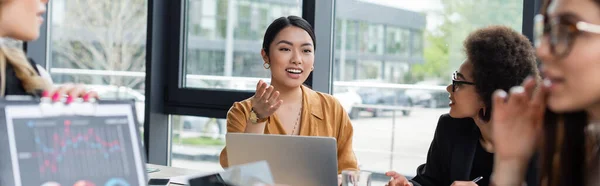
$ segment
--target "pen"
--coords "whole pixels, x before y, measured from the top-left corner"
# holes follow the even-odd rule
[[[477,182],[479,181],[484,177],[480,176],[478,177],[473,180],[472,181],[476,183]]]

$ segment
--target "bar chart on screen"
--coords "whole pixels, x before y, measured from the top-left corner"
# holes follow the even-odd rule
[[[124,140],[129,139],[128,118],[110,117],[103,118],[79,116],[72,116],[68,117],[62,117],[39,119],[32,118],[28,119],[13,119],[13,127],[15,135],[15,144],[22,185],[59,185],[92,186],[100,185],[107,186],[131,186],[136,180],[128,180],[127,178],[134,178],[135,170],[130,170],[132,163],[132,153],[126,152],[131,149],[131,142]]]

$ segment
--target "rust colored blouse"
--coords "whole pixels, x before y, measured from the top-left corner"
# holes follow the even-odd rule
[[[301,116],[301,122],[299,135],[306,136],[315,136],[332,137],[337,140],[338,175],[343,170],[358,170],[357,161],[352,146],[353,128],[348,115],[338,101],[331,95],[315,91],[302,85],[303,102],[302,100],[303,110]],[[227,117],[227,133],[243,133],[245,129],[252,107],[249,98],[240,102],[235,102],[228,112]],[[270,134],[287,135],[281,123],[274,113],[268,119],[264,130],[264,134]],[[224,169],[228,167],[227,152],[225,147],[220,154],[220,163]]]

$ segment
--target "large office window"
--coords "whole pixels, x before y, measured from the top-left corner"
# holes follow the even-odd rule
[[[393,26],[389,26],[387,27],[386,28],[386,44],[385,53],[395,55],[408,56],[410,44],[410,31],[407,29],[397,28]],[[416,44],[423,41],[418,41],[414,43]]]
[[[136,100],[136,106],[139,122],[143,124],[144,114],[144,103],[145,99],[144,92],[145,80],[146,50],[147,0],[129,0],[125,1],[105,0],[52,0],[49,5],[50,13],[48,23],[48,54],[47,67],[55,84],[74,83],[85,84],[89,88],[98,92],[100,97],[104,99],[132,99]]]
[[[358,48],[360,53],[378,54],[382,54],[384,49],[383,45],[384,41],[383,36],[384,36],[383,25],[379,24],[369,23],[366,21],[361,21],[359,25],[359,35],[358,40],[359,38],[359,44]]]
[[[295,15],[300,16],[300,2],[293,0],[277,0],[263,1],[241,0],[189,0],[189,5],[186,12],[187,36],[185,68],[185,82],[184,87],[196,88],[250,90],[254,88],[257,80],[252,78],[269,78],[268,69],[262,68],[262,60],[260,53],[262,46],[262,38],[267,27],[273,20],[282,16]],[[207,36],[202,32],[216,32]],[[207,28],[196,32],[196,28]],[[219,37],[210,37],[215,34]],[[235,76],[240,78],[231,78]]]
[[[270,76],[269,70],[263,68],[263,61],[260,54],[264,32],[270,23],[277,18],[292,15],[301,16],[301,1],[291,0],[187,0],[189,6],[185,7],[185,22],[187,30],[182,31],[188,36],[184,43],[185,56],[183,73],[184,77],[182,87],[216,90],[233,90],[250,92],[254,90],[259,78],[268,80]],[[204,171],[216,171],[221,169],[218,160],[218,156],[225,143],[226,124],[225,119],[192,116],[172,115],[172,133],[171,162],[172,166],[196,169]],[[208,36],[205,32],[209,32]]]
[[[361,169],[381,173],[390,170],[395,170],[407,176],[414,176],[417,167],[426,161],[426,156],[439,116],[448,112],[448,94],[445,90],[452,72],[457,69],[464,59],[462,42],[470,31],[489,25],[496,24],[507,25],[521,32],[523,9],[523,0],[423,0],[419,1],[407,0],[390,1],[386,0],[336,0],[335,50],[333,87],[335,95],[349,113],[354,129],[354,149],[360,164]],[[437,86],[437,90],[422,90],[418,88],[404,89],[403,84]],[[394,106],[395,111],[378,109],[377,105]]]

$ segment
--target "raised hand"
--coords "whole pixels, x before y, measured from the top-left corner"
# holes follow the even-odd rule
[[[494,180],[491,181],[499,185],[520,185],[524,178],[528,163],[536,148],[537,142],[543,130],[541,130],[544,116],[547,87],[549,83],[546,82],[536,90],[536,81],[529,77],[522,86],[512,87],[509,94],[501,90],[496,91],[493,96],[493,108],[491,120],[492,126],[492,136],[495,153]]]
[[[541,87],[536,91],[536,83],[533,79],[529,78],[520,86],[511,88],[509,96],[506,92],[500,90],[495,93],[493,97],[492,130],[492,135],[496,157],[503,159],[524,159],[528,160],[533,154],[537,139],[541,133],[541,129],[545,107],[546,87]]]
[[[259,118],[265,118],[271,116],[281,105],[283,101],[279,99],[279,91],[274,91],[274,87],[269,85],[261,80],[257,84],[255,95],[251,99],[252,108]]]

